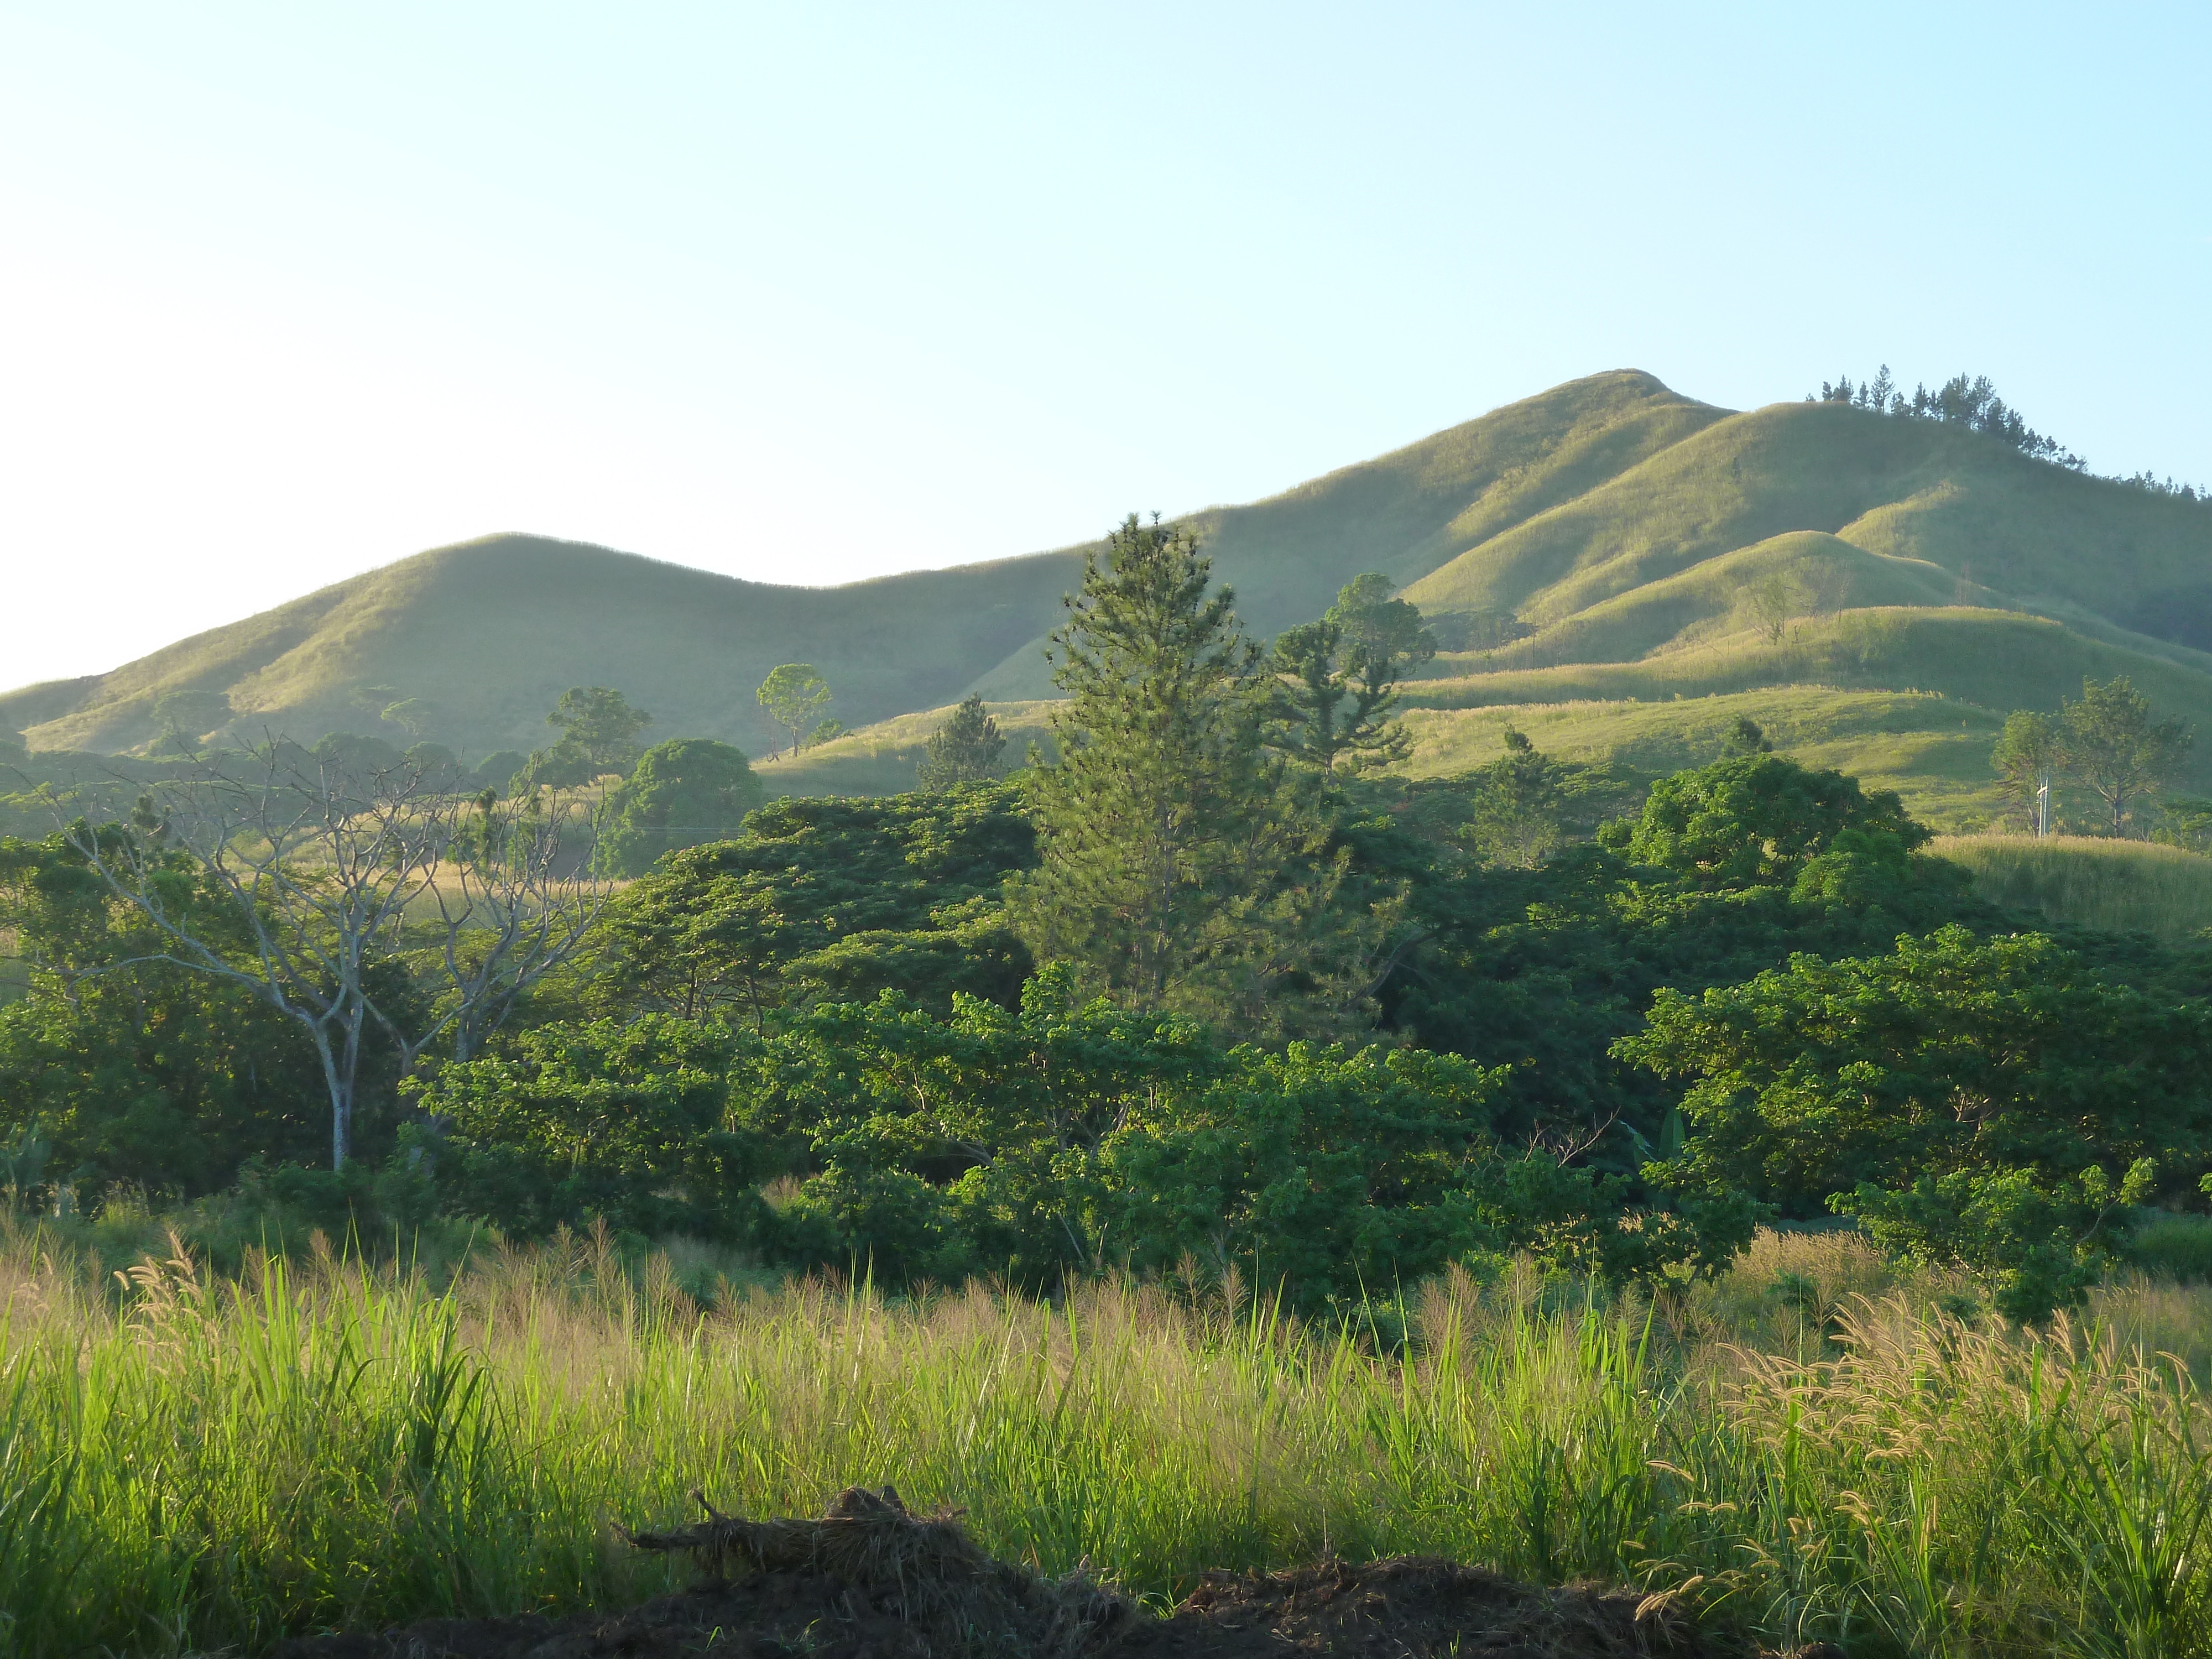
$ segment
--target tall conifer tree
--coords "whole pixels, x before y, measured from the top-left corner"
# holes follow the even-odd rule
[[[1055,681],[1069,699],[1054,721],[1062,758],[1038,779],[1042,866],[1023,884],[1013,907],[1039,958],[1070,961],[1097,988],[1127,1006],[1188,1010],[1254,1035],[1340,1025],[1364,1011],[1368,962],[1385,920],[1350,890],[1346,858],[1332,851],[1315,774],[1269,757],[1261,742],[1269,686],[1258,649],[1242,635],[1228,589],[1210,592],[1210,563],[1186,530],[1131,516],[1085,563],[1080,590],[1065,599],[1069,616],[1050,646]]]

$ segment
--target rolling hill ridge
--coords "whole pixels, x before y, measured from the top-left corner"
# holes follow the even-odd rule
[[[1798,741],[1905,790],[1923,810],[1968,817],[1988,801],[1988,736],[2011,706],[2054,707],[2088,674],[2128,673],[2166,710],[2211,726],[2212,507],[2063,470],[1966,428],[1827,404],[1779,404],[1739,414],[1680,396],[1648,374],[1623,370],[1572,382],[1256,503],[1185,514],[1258,635],[1316,616],[1352,574],[1377,569],[1406,586],[1448,648],[1410,694],[1415,771],[1449,770],[1488,757],[1509,710],[1565,753],[1698,753],[1724,702],[1762,707]],[[936,710],[975,690],[1000,703],[1016,732],[1041,726],[1050,684],[1039,649],[1079,572],[1082,547],[822,589],[767,586],[544,537],[499,536],[420,554],[100,674],[0,696],[0,724],[24,728],[34,750],[118,752],[155,738],[155,701],[173,689],[228,691],[240,733],[373,729],[383,701],[420,698],[432,738],[469,755],[544,742],[543,713],[568,684],[616,684],[655,716],[649,737],[717,735],[758,754],[773,743],[751,692],[775,662],[805,659],[822,667],[854,732],[770,775],[793,793],[901,787]],[[1898,732],[1865,731],[1867,696],[1895,697]]]

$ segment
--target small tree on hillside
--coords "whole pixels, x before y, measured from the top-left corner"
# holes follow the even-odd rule
[[[154,714],[163,732],[159,742],[163,752],[182,756],[197,753],[202,736],[228,724],[234,714],[228,694],[222,690],[185,690],[167,692],[155,702]]]
[[[1755,755],[1772,752],[1773,745],[1758,723],[1748,715],[1738,715],[1723,740],[1723,754],[1727,757]]]
[[[387,704],[380,712],[380,719],[400,726],[412,738],[420,742],[430,729],[434,713],[432,704],[420,697],[407,697]]]
[[[810,732],[814,730],[834,696],[826,682],[812,664],[788,663],[774,667],[757,691],[757,700],[775,724],[791,733],[791,754],[795,757]]]
[[[1390,598],[1394,586],[1380,574],[1368,573],[1347,583],[1322,619],[1286,630],[1274,643],[1269,664],[1277,680],[1272,695],[1273,745],[1333,772],[1340,761],[1377,766],[1403,757],[1410,745],[1401,726],[1392,722],[1400,683],[1411,670],[1435,657],[1437,647],[1413,605]]]
[[[1771,643],[1780,643],[1785,636],[1789,623],[1805,611],[1806,604],[1801,584],[1790,572],[1772,569],[1752,581],[1744,590],[1744,605],[1758,630]]]
[[[918,781],[924,790],[940,791],[964,783],[988,781],[1000,775],[1006,742],[979,695],[972,695],[957,706],[951,715],[929,738],[925,755],[918,768]]]
[[[2178,770],[2194,739],[2179,719],[2154,723],[2149,699],[2136,690],[2126,677],[2101,683],[2085,678],[2081,700],[2064,703],[2057,736],[2057,756],[2066,771],[2105,802],[2111,834],[2122,835],[2144,795],[2155,791]]]
[[[637,738],[652,722],[652,715],[630,705],[621,691],[597,686],[571,688],[564,692],[545,721],[562,733],[556,747],[576,753],[604,773],[617,772],[626,775],[635,767],[640,753]]]
[[[561,733],[555,744],[534,752],[513,778],[514,792],[520,794],[546,785],[560,789],[581,786],[608,774],[626,776],[635,768],[640,754],[638,736],[652,721],[652,715],[629,704],[623,693],[608,687],[577,687],[568,690],[546,717],[546,724]]]

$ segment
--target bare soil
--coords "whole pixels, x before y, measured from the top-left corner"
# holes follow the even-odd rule
[[[632,1536],[639,1548],[691,1552],[708,1575],[698,1586],[620,1611],[570,1617],[429,1620],[396,1630],[297,1638],[278,1649],[279,1659],[661,1659],[710,1653],[720,1659],[955,1659],[955,1656],[1037,1656],[1039,1659],[1255,1659],[1261,1655],[1370,1656],[1392,1659],[1724,1659],[1753,1651],[1697,1626],[1679,1610],[1632,1591],[1581,1585],[1541,1589],[1440,1559],[1402,1558],[1359,1565],[1329,1559],[1279,1574],[1212,1574],[1165,1619],[1080,1573],[1054,1581],[985,1555],[951,1516],[915,1517],[890,1488],[845,1492],[821,1520],[750,1522],[719,1515],[682,1532]]]

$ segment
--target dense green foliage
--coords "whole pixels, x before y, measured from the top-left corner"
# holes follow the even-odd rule
[[[724,1032],[661,1015],[647,1015],[632,1022],[553,1025],[518,1034],[508,1054],[449,1065],[422,1095],[422,1103],[447,1126],[437,1155],[447,1203],[466,1213],[495,1217],[514,1237],[541,1237],[561,1227],[586,1229],[595,1217],[638,1234],[746,1238],[752,1235],[763,1164],[757,1139],[731,1127],[729,1105],[732,1040]]]
[[[956,989],[1012,1004],[1031,961],[991,902],[1005,877],[1033,864],[1035,837],[1016,786],[998,785],[876,800],[785,799],[754,812],[739,837],[676,852],[615,899],[602,924],[603,955],[587,994],[609,1014],[665,1011],[689,1019],[723,1018],[763,1030],[775,1010],[824,997],[867,1000],[887,989],[901,991],[943,1012]]]
[[[213,885],[152,792],[108,831],[3,844],[0,919],[27,972],[0,1023],[10,1201],[60,1203],[139,1184],[189,1197],[238,1180],[257,1203],[394,1234],[441,1215],[531,1239],[604,1223],[626,1234],[710,1239],[774,1265],[862,1268],[892,1285],[988,1277],[1034,1291],[1112,1271],[1268,1286],[1309,1310],[1461,1267],[1487,1275],[1514,1254],[1602,1281],[1686,1284],[1724,1268],[1763,1215],[1844,1210],[1897,1256],[1973,1273],[2024,1321],[2078,1300],[2147,1205],[2196,1206],[2212,1141],[2197,1086],[2212,1040],[2203,962],[2136,940],[2023,933],[1942,860],[1894,793],[1790,758],[1746,710],[1717,720],[1720,758],[1659,778],[1551,755],[1510,725],[1498,758],[1456,777],[1409,785],[1344,763],[1402,743],[1382,717],[1428,646],[1419,611],[1365,578],[1271,658],[1250,641],[1188,528],[1129,520],[1085,565],[1059,635],[1055,754],[995,782],[1003,739],[980,697],[958,706],[929,751],[928,790],[881,799],[786,798],[769,805],[744,755],[710,738],[634,749],[644,716],[605,688],[575,689],[550,718],[562,736],[518,778],[626,771],[598,806],[597,868],[628,880],[478,1030],[432,1017],[495,931],[434,928],[453,901],[428,879],[363,939],[366,1006],[397,1048],[363,1055],[364,1164],[323,1178],[298,1169],[301,1043],[235,987],[148,947],[147,917],[86,862],[98,845],[132,851],[210,954],[266,949],[268,890]],[[447,883],[490,872],[566,807],[533,791],[503,805],[434,745],[332,736],[301,764],[427,780],[456,829],[431,861]],[[2014,721],[2012,765],[2131,766],[2130,793],[2179,740],[2125,681],[2092,682],[2056,722]],[[819,714],[820,677],[791,664],[790,693]]]
[[[1224,1048],[1193,1021],[1076,1000],[1072,974],[1054,968],[1029,981],[1017,1011],[957,993],[949,1018],[938,1018],[899,994],[805,1009],[764,1040],[654,1016],[631,1024],[549,1028],[518,1040],[515,1057],[447,1066],[421,1098],[452,1124],[453,1201],[529,1235],[595,1213],[641,1231],[735,1234],[797,1265],[858,1266],[893,1284],[993,1276],[1040,1290],[1104,1267],[1188,1271],[1279,1286],[1294,1306],[1310,1306],[1522,1249],[1554,1266],[1624,1279],[1723,1266],[1749,1238],[1750,1206],[1723,1198],[1658,1213],[1624,1204],[1628,1183],[1568,1167],[1542,1150],[1503,1148],[1487,1127],[1495,1075],[1455,1056],[1374,1048]],[[801,1177],[779,1214],[760,1217],[748,1182],[776,1167]]]
[[[621,691],[603,686],[575,686],[563,692],[544,721],[561,733],[554,744],[532,754],[510,786],[518,794],[541,787],[568,787],[587,783],[606,775],[627,776],[640,759],[637,737],[653,721],[650,714],[632,707]]]
[[[88,1203],[112,1188],[198,1195],[230,1185],[246,1159],[316,1160],[329,1134],[316,1054],[295,1025],[246,990],[171,964],[138,960],[158,952],[162,942],[143,921],[119,913],[79,851],[58,831],[34,842],[0,840],[0,926],[9,932],[25,993],[0,1008],[0,1141],[35,1136],[46,1149],[36,1185],[44,1196],[81,1191]],[[172,902],[214,937],[243,949],[235,919],[180,857],[166,873]],[[390,1058],[373,1050],[368,1068],[389,1086]],[[371,1146],[389,1145],[390,1121],[366,1126]]]
[[[2189,1194],[2212,1159],[2212,1108],[2202,1080],[2212,1057],[2212,1008],[2104,981],[2081,957],[2036,934],[1980,940],[1954,924],[1880,956],[1829,962],[1802,954],[1747,982],[1691,997],[1671,988],[1657,993],[1646,1029],[1616,1045],[1623,1056],[1668,1076],[1696,1079],[1680,1104],[1694,1134],[1656,1174],[1668,1188],[1711,1194],[1753,1192],[1858,1214],[1877,1241],[1921,1259],[1964,1265],[1993,1277],[2005,1312],[2032,1319],[2080,1297],[2108,1261],[2122,1231],[2121,1204],[2142,1205],[2164,1183],[2169,1195]]]
[[[669,851],[731,836],[761,800],[765,790],[742,751],[711,739],[676,738],[646,750],[634,770],[606,799],[597,853],[604,869],[618,876],[639,876]]]
[[[1080,959],[1042,971],[1002,891],[1051,845],[1050,775],[876,800],[787,799],[755,810],[731,838],[671,852],[615,897],[585,955],[528,998],[513,1030],[478,1058],[422,1068],[404,1101],[379,1060],[364,1146],[429,1182],[422,1203],[527,1237],[601,1217],[626,1230],[719,1237],[790,1264],[867,1265],[887,1282],[994,1274],[1036,1287],[1115,1266],[1276,1283],[1300,1306],[1516,1251],[1616,1279],[1711,1270],[1740,1246],[1761,1205],[1802,1215],[1838,1204],[1898,1252],[1978,1272],[2023,1316],[2066,1303],[2110,1257],[2136,1203],[2189,1203],[2209,1150],[2191,1087],[2208,1038],[2193,960],[2083,940],[2014,939],[1890,797],[1765,751],[1754,729],[1734,757],[1657,782],[1639,810],[1545,856],[1498,856],[1499,799],[1538,798],[1555,836],[1588,833],[1587,800],[1620,800],[1629,782],[1520,747],[1486,773],[1412,790],[1384,782],[1311,799],[1345,884],[1401,895],[1378,1000],[1383,1045],[1240,1042],[1238,1027],[1128,998],[1091,1001]],[[193,1194],[312,1155],[311,1055],[266,1012],[176,967],[130,963],[130,931],[60,841],[9,844],[7,908],[38,985],[0,1015],[9,1130],[52,1145],[46,1188],[95,1194],[118,1181]],[[365,1174],[343,1191],[284,1188],[288,1200],[389,1224],[417,1198],[380,1196]],[[656,763],[632,778],[636,799],[677,780]],[[757,1194],[775,1175],[790,1183],[773,1210]]]

